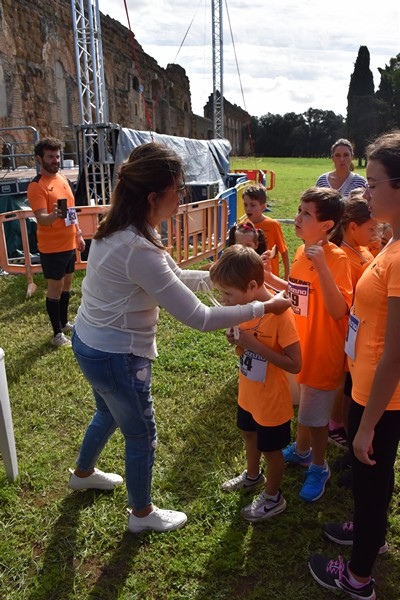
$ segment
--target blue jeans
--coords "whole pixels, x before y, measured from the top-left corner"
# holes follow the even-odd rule
[[[78,364],[91,385],[96,403],[96,411],[86,431],[77,461],[78,468],[88,471],[94,467],[101,452],[111,435],[119,427],[125,439],[125,474],[129,505],[138,511],[152,504],[151,494],[152,470],[157,439],[152,398],[150,393],[152,360],[131,354],[108,353],[94,349],[83,343],[74,329],[72,337],[72,345]]]

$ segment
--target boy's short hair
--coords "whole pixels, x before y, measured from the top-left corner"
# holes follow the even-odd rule
[[[260,202],[260,204],[266,204],[267,202],[267,195],[265,187],[261,184],[254,184],[254,185],[247,187],[243,193],[243,199],[246,195],[247,196],[252,199],[256,200]]]
[[[35,145],[34,148],[34,152],[35,156],[39,156],[43,158],[45,150],[53,150],[51,151],[61,150],[63,145],[59,139],[50,137],[40,139]]]
[[[264,282],[264,265],[260,256],[251,248],[236,244],[227,248],[216,262],[210,267],[210,276],[211,282],[245,291],[249,284],[254,279],[260,288]]]
[[[331,188],[321,187],[314,187],[309,188],[303,192],[299,200],[306,203],[311,202],[315,203],[317,220],[320,221],[334,220],[334,225],[328,232],[332,232],[333,230],[340,222],[344,213],[345,207],[345,203],[344,199],[338,191]]]

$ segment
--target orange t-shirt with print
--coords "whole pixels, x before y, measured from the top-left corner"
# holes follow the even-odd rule
[[[271,250],[276,244],[278,252],[282,254],[283,252],[287,251],[287,246],[285,242],[281,226],[279,222],[266,216],[265,219],[257,223],[253,223],[254,227],[262,230],[265,236],[267,244],[267,249]],[[271,272],[279,277],[279,256],[277,252],[276,257],[271,260]]]
[[[358,403],[365,406],[369,397],[376,368],[383,352],[386,328],[391,325],[387,323],[388,303],[388,297],[400,297],[400,240],[385,247],[365,270],[357,284],[352,312],[360,320],[355,345],[355,360],[348,358],[349,366],[353,382],[352,397]],[[400,410],[400,382],[388,405],[385,410]]]
[[[239,383],[238,402],[239,406],[251,414],[256,422],[262,426],[276,426],[281,425],[291,419],[293,415],[293,408],[288,380],[285,371],[269,362],[262,357],[245,349],[242,355],[239,376]],[[241,329],[254,332],[254,334],[261,343],[278,353],[283,354],[283,349],[299,341],[299,339],[293,314],[288,310],[280,315],[268,314],[240,325]]]
[[[297,377],[299,383],[308,385],[321,390],[335,390],[339,384],[344,365],[344,346],[348,320],[347,316],[337,321],[332,318],[326,309],[318,275],[313,263],[306,255],[302,244],[296,252],[289,276],[289,291],[292,301],[292,306],[300,339],[303,365],[301,371]],[[353,291],[349,261],[344,251],[329,241],[323,248],[326,262],[337,286],[349,307],[351,306]]]
[[[67,208],[72,208],[75,204],[74,197],[68,180],[62,174],[58,173],[54,177],[39,175],[30,182],[27,189],[27,194],[29,205],[34,212],[41,209],[45,209],[48,214],[54,211],[53,205],[58,199],[67,198]],[[77,227],[73,225],[66,226],[64,219],[57,218],[51,226],[43,226],[37,223],[37,231],[38,247],[41,253],[54,253],[68,251],[72,250],[76,248],[76,235]]]

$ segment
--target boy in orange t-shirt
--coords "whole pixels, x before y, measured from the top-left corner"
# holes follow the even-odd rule
[[[263,211],[267,208],[267,194],[264,186],[259,184],[248,187],[243,194],[243,202],[247,218],[252,222],[255,227],[263,232],[266,239],[267,246],[267,250],[271,250],[276,246],[277,251],[275,256],[271,260],[271,270],[275,275],[279,276],[279,254],[281,255],[284,271],[284,279],[287,280],[289,272],[289,256],[287,246],[285,242],[281,226],[279,222],[264,215]]]
[[[296,235],[305,242],[297,251],[291,268],[287,288],[290,293],[302,350],[303,366],[298,378],[300,385],[300,398],[297,436],[296,441],[283,451],[285,461],[309,467],[300,495],[303,500],[313,502],[323,495],[330,471],[325,458],[328,436],[328,425],[335,395],[335,391],[339,384],[344,364],[344,347],[347,325],[347,316],[352,298],[352,283],[349,261],[345,252],[327,240],[335,227],[340,222],[344,209],[344,202],[338,191],[328,188],[318,188],[312,187],[302,194],[298,213],[295,220]],[[266,280],[285,289],[285,282],[266,272]]]
[[[290,310],[278,315],[269,314],[242,324],[239,329],[227,331],[227,338],[230,343],[236,345],[240,358],[238,409],[237,425],[242,432],[246,447],[247,469],[240,475],[224,483],[222,487],[224,491],[251,489],[265,482],[265,489],[258,498],[242,510],[242,515],[246,521],[255,522],[269,518],[285,510],[286,502],[279,490],[284,471],[283,448],[290,442],[290,423],[293,413],[289,386],[285,371],[296,373],[301,369],[301,354],[299,340],[293,315]],[[265,301],[271,297],[264,285],[264,271],[262,258],[251,248],[235,245],[228,248],[210,270],[210,276],[214,287],[220,291],[223,305],[243,304],[256,300]],[[267,482],[260,468],[260,454],[264,454],[267,466]]]

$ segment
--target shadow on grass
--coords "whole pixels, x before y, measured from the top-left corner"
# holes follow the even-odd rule
[[[64,600],[75,597],[75,583],[76,571],[83,566],[75,561],[78,553],[77,544],[77,533],[80,523],[81,513],[94,504],[96,494],[100,493],[94,489],[89,491],[69,494],[61,503],[59,508],[60,516],[54,524],[49,539],[43,560],[43,566],[30,585],[34,588],[29,596],[29,600]],[[96,600],[112,600],[120,597],[120,591],[123,587],[131,569],[131,564],[138,550],[143,542],[143,538],[134,536],[126,531],[119,542],[116,542],[116,548],[108,562],[100,567],[90,568],[91,578],[99,574],[87,597]]]
[[[25,353],[21,348],[21,353],[9,360],[7,355],[6,357],[7,379],[9,385],[17,385],[22,377],[28,372],[32,370],[33,367],[38,360],[42,360],[47,355],[60,350],[55,347],[50,345],[50,341],[51,333],[49,335],[49,341],[43,343],[29,348]]]
[[[125,530],[120,542],[117,543],[117,548],[107,563],[101,567],[101,572],[90,592],[88,598],[92,600],[113,600],[121,597],[120,593],[123,588],[128,577],[131,574],[133,561],[136,554],[143,543],[144,536],[135,536]]]
[[[59,507],[60,516],[54,524],[48,542],[43,561],[43,565],[35,579],[35,588],[29,596],[29,600],[59,600],[73,596],[75,573],[76,540],[81,511],[89,507],[93,504],[95,497],[94,490],[79,494],[70,494],[64,498]]]
[[[254,579],[243,574],[243,565],[245,558],[245,551],[244,546],[247,533],[247,528],[245,524],[238,521],[239,517],[232,515],[232,519],[226,526],[223,536],[218,539],[218,543],[209,554],[207,563],[204,566],[202,579],[198,586],[194,600],[224,600],[250,596],[247,593],[251,591],[254,585]]]

